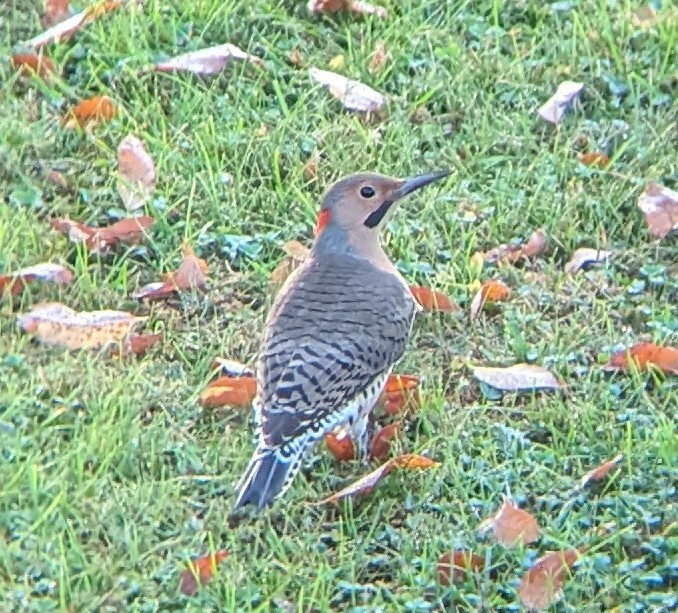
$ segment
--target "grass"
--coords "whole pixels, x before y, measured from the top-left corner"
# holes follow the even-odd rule
[[[633,26],[631,14],[643,3],[587,1],[546,5],[537,1],[387,1],[390,19],[311,16],[303,2],[148,0],[143,10],[120,10],[97,20],[73,39],[47,48],[65,74],[60,86],[22,81],[2,62],[0,272],[48,260],[71,264],[77,276],[71,286],[34,285],[18,299],[0,302],[0,611],[269,611],[274,598],[294,603],[295,611],[517,611],[517,580],[538,554],[551,549],[589,547],[555,611],[668,611],[675,603],[678,553],[676,379],[656,383],[643,374],[607,375],[598,366],[612,352],[642,340],[678,344],[678,245],[675,238],[652,242],[635,200],[649,179],[676,189],[678,22],[668,6],[652,27]],[[363,473],[358,463],[337,464],[321,447],[282,502],[256,519],[229,525],[232,487],[253,451],[248,417],[231,409],[203,411],[196,402],[216,355],[251,362],[268,305],[267,281],[288,239],[308,243],[322,189],[343,174],[368,169],[401,176],[442,167],[455,169],[451,180],[404,203],[384,237],[389,252],[410,282],[432,286],[467,307],[479,280],[500,277],[513,289],[513,300],[469,326],[466,313],[427,315],[417,321],[408,352],[396,370],[425,376],[422,411],[408,422],[402,449],[427,454],[443,463],[436,470],[393,474],[370,496],[334,509],[305,507]],[[44,300],[58,300],[80,310],[114,308],[151,316],[145,330],[164,332],[163,344],[141,359],[116,360],[93,352],[70,352],[34,343],[18,329],[15,315]],[[104,258],[89,255],[49,229],[49,217],[63,216],[100,225],[123,215],[115,187],[116,147],[130,130],[144,140],[159,170],[156,197],[147,212],[157,219],[149,242]],[[487,399],[469,374],[467,363],[507,365],[526,360],[550,367],[568,382],[567,395]],[[362,80],[391,97],[387,119],[366,121],[350,113],[286,59],[297,48],[307,65],[327,69],[331,58],[343,54],[342,74]],[[264,58],[266,70],[238,64],[214,79],[138,73],[147,64],[179,53],[229,41]],[[210,291],[151,306],[130,299],[131,292],[179,264],[181,242],[187,239],[210,264]],[[499,506],[507,493],[538,518],[543,534],[536,545],[511,551],[477,536],[477,525]],[[551,252],[525,267],[477,270],[472,253],[527,236],[542,225],[550,236]],[[106,93],[122,107],[121,116],[88,134],[64,131],[58,120],[79,98]],[[0,7],[2,55],[41,30],[39,1],[15,0]],[[186,560],[213,547],[231,552],[214,581],[190,599],[178,594],[178,575]],[[442,552],[471,547],[493,568],[449,589],[438,585],[435,565]],[[555,130],[533,112],[565,78],[587,84],[581,103]],[[564,263],[578,246],[603,246],[615,252],[610,264],[573,276],[562,273]],[[584,493],[573,489],[584,472],[620,452],[625,457],[617,473]],[[586,168],[576,161],[580,152],[604,150],[614,162],[607,172]],[[382,73],[369,73],[370,54],[381,39],[391,55]],[[316,180],[304,176],[304,165],[316,149],[322,153]],[[49,169],[61,171],[75,189],[63,190],[45,178]],[[411,114],[423,105],[429,113],[417,124]]]

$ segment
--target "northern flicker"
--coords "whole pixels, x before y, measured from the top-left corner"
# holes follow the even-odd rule
[[[236,487],[237,497],[234,510],[250,503],[262,508],[285,492],[298,472],[303,459],[330,432],[341,427],[350,433],[360,458],[367,459],[369,441],[368,422],[370,412],[382,392],[392,367],[403,355],[416,313],[419,308],[405,281],[382,249],[379,234],[400,199],[416,190],[448,175],[447,170],[404,179],[398,179],[371,173],[357,174],[339,180],[326,191],[318,217],[314,244],[307,259],[288,279],[278,294],[268,316],[257,363],[257,396],[254,401],[257,447],[247,468]]]

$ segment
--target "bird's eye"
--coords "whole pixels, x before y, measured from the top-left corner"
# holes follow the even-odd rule
[[[371,198],[375,195],[375,191],[372,187],[368,186],[363,186],[360,191],[360,195],[365,198]]]

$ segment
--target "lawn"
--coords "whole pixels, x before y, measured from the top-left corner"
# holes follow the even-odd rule
[[[678,243],[675,236],[652,238],[636,201],[649,181],[677,188],[678,14],[668,1],[652,20],[633,17],[644,2],[577,0],[571,2],[386,0],[389,17],[311,14],[302,1],[152,0],[103,15],[71,38],[44,48],[63,74],[57,81],[20,77],[7,60],[20,43],[44,30],[39,0],[10,0],[1,6],[0,275],[46,260],[70,266],[75,276],[71,284],[32,283],[22,294],[0,297],[0,611],[520,611],[517,588],[524,571],[545,551],[586,548],[553,611],[667,611],[675,607],[678,581],[678,379],[635,372],[610,373],[601,368],[612,353],[642,341],[678,346]],[[404,176],[442,168],[452,169],[452,177],[406,200],[383,235],[387,250],[408,282],[442,291],[461,306],[456,313],[426,313],[417,319],[407,353],[395,372],[421,375],[421,408],[406,419],[398,451],[424,454],[441,463],[431,470],[394,472],[371,494],[333,506],[310,506],[366,472],[360,462],[337,462],[322,444],[284,498],[268,511],[230,522],[233,486],[253,452],[251,416],[241,408],[204,409],[198,402],[217,355],[251,364],[271,298],[268,281],[290,239],[310,245],[322,190],[343,174],[366,170]],[[163,336],[144,356],[117,358],[98,350],[71,351],[36,341],[17,325],[17,316],[44,301],[59,301],[77,310],[118,309],[149,317],[140,328]],[[101,227],[127,215],[116,190],[117,146],[130,131],[143,140],[157,167],[155,196],[142,212],[156,219],[147,239],[96,256],[50,227],[50,219],[64,217]],[[508,366],[521,362],[546,366],[567,384],[565,393],[488,394],[473,377],[470,365]],[[215,77],[157,74],[143,69],[177,54],[228,42],[264,59],[262,68],[238,61]],[[178,267],[184,240],[209,264],[209,287],[154,302],[133,299],[132,292]],[[360,80],[390,97],[382,117],[351,113],[308,76],[312,66]],[[477,529],[500,505],[507,495],[538,519],[541,537],[530,545],[507,548]],[[527,238],[542,226],[550,239],[548,252],[515,266],[480,265],[474,253]],[[79,100],[104,93],[120,107],[117,116],[86,131],[64,128],[61,118]],[[211,582],[189,598],[179,592],[179,576],[188,560],[216,549],[230,552]],[[579,101],[557,127],[540,119],[535,111],[565,79],[586,84]],[[435,564],[452,549],[472,550],[485,560],[485,568],[448,587],[440,584]],[[498,278],[511,287],[511,297],[469,321],[469,304],[480,284]],[[568,275],[563,266],[579,246],[611,250],[609,262]],[[583,474],[620,453],[624,459],[603,481],[578,489]],[[607,168],[586,167],[578,156],[600,150],[612,160]],[[390,54],[380,70],[369,70],[378,40]],[[319,153],[314,176],[307,166]]]

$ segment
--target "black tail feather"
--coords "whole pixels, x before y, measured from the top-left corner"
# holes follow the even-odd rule
[[[289,472],[294,469],[295,457],[283,457],[273,449],[262,453],[256,453],[243,476],[237,486],[238,494],[233,509],[235,511],[248,504],[255,504],[260,509],[270,504],[282,491],[294,475]]]

